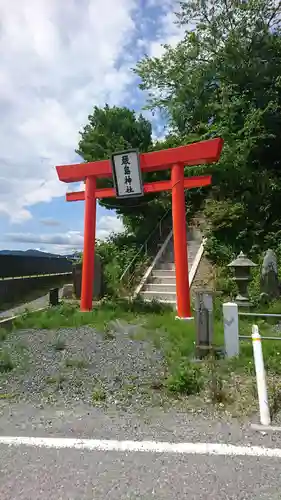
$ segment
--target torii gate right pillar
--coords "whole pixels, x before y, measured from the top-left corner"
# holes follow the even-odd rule
[[[177,310],[178,318],[185,319],[191,318],[190,292],[189,283],[188,258],[187,243],[186,214],[184,188],[184,166],[180,164],[174,164],[171,169],[172,195],[172,208],[173,228],[174,250],[174,254],[176,278]]]

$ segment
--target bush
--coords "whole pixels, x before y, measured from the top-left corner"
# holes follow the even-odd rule
[[[92,401],[94,405],[97,402],[102,402],[106,400],[106,393],[103,387],[99,386],[98,386],[93,390],[92,397]]]
[[[232,278],[232,274],[229,268],[224,266],[225,267],[217,267],[216,270],[216,290],[222,293],[223,296],[229,298],[233,298],[237,293],[237,287],[233,279]]]
[[[205,204],[204,215],[209,224],[209,231],[207,243],[205,248],[209,259],[217,264],[228,264],[238,250],[243,243],[243,239],[241,235],[242,231],[245,227],[245,207],[239,202],[235,203],[233,199],[216,200],[208,199]]]
[[[97,254],[102,258],[105,281],[105,294],[110,297],[116,298],[126,294],[126,283],[120,281],[121,276],[126,268],[137,254],[140,246],[140,244],[134,235],[126,233],[122,233],[120,234],[113,234],[105,241],[99,241],[96,248]],[[134,272],[134,277],[133,281],[143,274],[145,267],[145,259],[143,253],[140,253],[135,260],[133,267],[130,271],[130,275]]]
[[[203,387],[203,378],[202,373],[199,367],[192,364],[186,360],[182,360],[174,370],[167,380],[167,387],[171,392],[176,393],[188,395],[194,395],[199,393]]]

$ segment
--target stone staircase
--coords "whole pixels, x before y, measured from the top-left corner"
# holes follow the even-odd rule
[[[174,257],[173,237],[171,237],[159,261],[156,263],[147,279],[140,290],[140,296],[147,301],[158,300],[156,301],[172,304],[176,304],[176,283]],[[188,253],[189,276],[194,261],[202,243],[202,235],[198,229],[194,227],[187,229]]]

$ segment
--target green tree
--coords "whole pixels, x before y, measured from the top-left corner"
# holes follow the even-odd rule
[[[95,106],[92,114],[88,116],[88,123],[80,134],[81,138],[76,152],[86,161],[93,161],[105,159],[109,159],[113,152],[137,148],[141,152],[146,152],[152,144],[152,130],[150,122],[141,115],[137,117],[135,112],[125,107],[109,107],[107,104],[103,109]],[[140,206],[143,200],[141,198],[130,200],[117,200],[114,198],[107,198],[100,201],[100,204],[108,208],[115,208],[119,214]],[[98,187],[112,187],[113,183],[112,179],[100,179],[98,182]]]
[[[88,122],[80,134],[80,139],[77,152],[85,161],[95,161],[110,158],[112,152],[135,148],[142,152],[146,152],[153,149],[152,138],[152,128],[150,122],[141,115],[137,116],[135,112],[125,107],[109,107],[107,104],[104,108],[94,107],[93,113],[88,118]],[[149,233],[163,213],[165,209],[165,195],[163,195],[164,201],[162,206],[161,200],[161,195],[152,194],[144,197],[121,200],[116,200],[116,198],[107,198],[100,201],[100,204],[110,209],[116,209],[116,212],[123,217],[125,224],[130,231],[139,232],[142,240]],[[159,178],[165,178],[165,172],[144,174],[143,179],[144,182],[155,180]],[[101,179],[97,182],[99,187],[113,187],[112,179]]]
[[[206,204],[206,215],[211,225],[212,237],[209,241],[215,259],[218,246],[227,245],[236,251],[241,248],[247,250],[278,245],[281,234],[278,215],[281,192],[279,139],[281,132],[281,48],[280,25],[281,3],[271,0],[204,0],[181,2],[181,10],[178,16],[178,23],[185,28],[185,37],[176,47],[166,46],[163,56],[156,58],[145,57],[135,68],[142,80],[141,87],[149,92],[148,107],[160,109],[165,112],[172,130],[183,141],[192,134],[204,139],[217,135],[224,137],[225,145],[219,164],[205,168],[213,173],[213,188]]]
[[[137,117],[135,112],[125,107],[109,107],[107,104],[104,108],[94,107],[93,113],[88,116],[88,123],[80,134],[81,138],[78,146],[77,153],[86,161],[93,161],[111,158],[110,157],[113,152],[137,148],[141,152],[147,152],[152,143],[152,137],[151,139],[152,130],[150,122],[144,118],[141,114]]]

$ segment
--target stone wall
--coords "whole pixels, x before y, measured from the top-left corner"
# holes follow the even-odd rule
[[[204,290],[209,291],[207,290],[213,291],[215,288],[215,271],[213,267],[204,254],[203,254],[191,287],[191,296],[193,297],[197,289],[198,290]]]
[[[99,300],[103,295],[104,281],[103,276],[102,263],[99,255],[95,254],[94,269],[93,292],[93,299]],[[77,264],[73,266],[73,273],[74,293],[76,298],[79,299],[81,298],[81,294],[82,272],[82,264]]]

